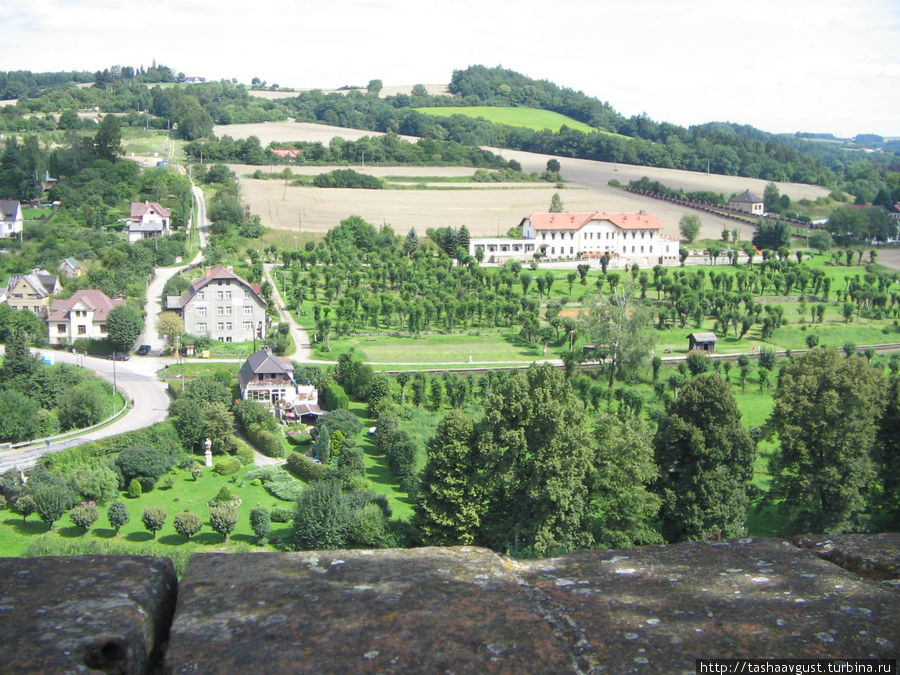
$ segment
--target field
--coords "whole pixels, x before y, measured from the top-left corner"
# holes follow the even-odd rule
[[[640,197],[607,185],[612,178],[624,184],[645,176],[674,188],[712,191],[728,195],[748,189],[761,195],[766,185],[765,180],[565,158],[560,158],[565,187],[561,190],[550,184],[545,187],[506,189],[491,187],[470,190],[415,190],[395,191],[285,187],[283,182],[240,178],[242,198],[268,227],[294,232],[326,232],[349,215],[359,215],[378,226],[386,222],[402,233],[414,226],[421,235],[426,228],[466,225],[474,236],[491,236],[504,233],[531,213],[547,211],[553,193],[559,191],[566,211],[648,212],[660,218],[665,235],[678,236],[678,221],[686,213],[698,213],[668,203]],[[334,137],[356,139],[377,133],[316,124],[281,122],[217,126],[213,133],[239,139],[255,135],[264,146],[273,141],[318,141],[326,144]],[[352,167],[358,171],[378,175],[471,175],[474,170],[467,167],[416,168]],[[702,214],[701,238],[718,239],[723,227],[738,227],[742,240],[751,237],[753,227]],[[542,172],[551,156],[510,150],[491,149],[506,158],[519,160],[525,172]],[[824,196],[829,191],[817,186],[783,183],[778,188],[794,200]],[[315,167],[314,173],[323,172],[324,167]],[[269,171],[274,167],[253,167]]]
[[[548,129],[557,132],[563,126],[586,133],[598,132],[598,130],[588,125],[561,114],[546,110],[522,107],[472,106],[470,107],[430,107],[416,108],[417,112],[433,116],[448,117],[454,115],[461,115],[474,118],[482,118],[494,123],[527,128],[537,130]]]

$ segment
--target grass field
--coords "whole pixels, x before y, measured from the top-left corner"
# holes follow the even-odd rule
[[[561,114],[546,110],[522,107],[470,106],[464,107],[431,107],[415,108],[417,112],[433,116],[448,117],[452,115],[462,115],[475,118],[482,118],[494,123],[527,128],[538,130],[547,129],[557,132],[563,126],[586,133],[590,133],[600,131],[588,125]]]

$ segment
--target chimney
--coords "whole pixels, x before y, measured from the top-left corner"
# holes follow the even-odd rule
[[[205,276],[207,277],[211,277],[211,267],[207,267]]]

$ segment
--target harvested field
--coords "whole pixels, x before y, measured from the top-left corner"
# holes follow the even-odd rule
[[[304,231],[327,231],[348,215],[358,215],[375,224],[388,223],[401,233],[414,226],[421,235],[428,227],[466,225],[474,236],[491,236],[517,225],[524,216],[547,209],[556,187],[515,189],[432,190],[376,190],[285,188],[283,182],[241,179],[242,198],[268,227],[296,230],[301,214]],[[624,184],[644,176],[674,188],[720,192],[728,196],[748,189],[761,195],[766,184],[765,180],[565,158],[559,158],[567,188],[559,191],[567,211],[635,212],[643,210],[660,218],[665,235],[678,236],[678,223],[682,215],[699,213],[669,203],[637,196],[607,185],[613,178]],[[264,146],[273,141],[316,141],[327,143],[335,136],[353,140],[378,133],[314,124],[285,122],[218,126],[213,133],[242,139],[255,134]],[[473,168],[385,167],[353,168],[374,175],[471,175]],[[700,238],[718,238],[723,228],[737,228],[745,240],[752,235],[753,227],[700,213],[702,224]],[[519,160],[525,172],[543,171],[550,156],[509,150],[491,149],[506,158]],[[793,200],[828,195],[826,188],[781,182],[779,189]],[[313,174],[323,171],[323,167],[314,167]],[[273,167],[257,167],[270,172]]]
[[[305,88],[293,91],[273,90],[250,90],[250,95],[269,100],[274,100],[295,97],[300,93],[306,91],[311,91],[311,89]],[[379,98],[383,98],[400,94],[405,94],[409,95],[414,85],[399,85],[395,86],[384,86],[379,93]],[[439,95],[450,94],[446,84],[425,84],[424,86],[429,95]],[[323,94],[339,93],[345,94],[351,91],[357,91],[366,92],[366,87],[362,87],[353,90],[343,89],[322,89]]]

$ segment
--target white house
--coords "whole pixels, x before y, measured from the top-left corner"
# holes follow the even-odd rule
[[[285,417],[298,419],[306,415],[318,416],[323,414],[318,405],[317,389],[311,384],[298,384],[294,379],[294,370],[289,359],[277,357],[269,351],[266,345],[246,359],[239,372],[239,381],[242,400],[253,400],[282,411]]]
[[[23,230],[23,215],[20,202],[15,200],[0,200],[0,238],[8,238],[18,236]]]
[[[679,245],[678,241],[660,233],[661,225],[657,217],[644,213],[616,213],[595,212],[591,213],[535,213],[521,221],[522,239],[493,239],[471,238],[470,243],[470,256],[480,249],[485,253],[484,259],[489,262],[499,262],[505,257],[522,259],[532,257],[535,252],[548,259],[582,259],[599,258],[606,254],[610,255],[610,264],[614,267],[636,264],[646,267],[678,260]],[[503,241],[509,249],[509,254],[499,248]]]
[[[131,216],[126,220],[129,244],[140,240],[170,234],[170,213],[158,203],[146,201],[144,202],[131,202]]]
[[[111,299],[98,289],[78,290],[68,299],[52,299],[49,316],[47,318],[49,343],[54,344],[70,344],[77,338],[98,339],[106,339],[108,335],[107,328],[107,321],[110,310],[114,307],[124,303],[124,299]]]
[[[732,198],[727,202],[730,209],[741,211],[749,214],[763,216],[765,209],[763,200],[748,190]]]

